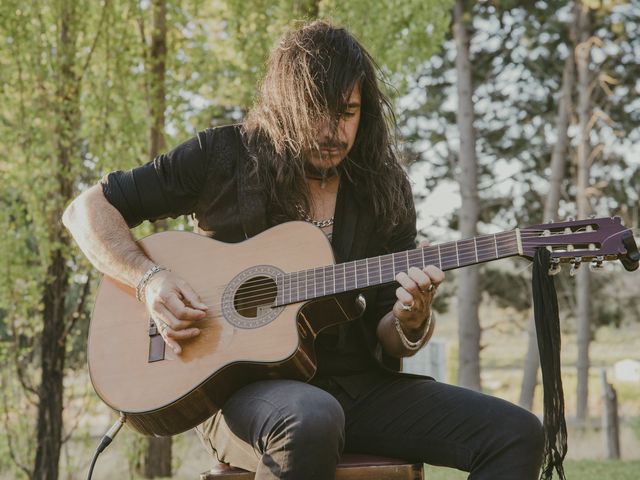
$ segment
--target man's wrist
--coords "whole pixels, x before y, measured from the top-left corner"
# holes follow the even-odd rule
[[[139,302],[144,300],[144,291],[150,279],[159,272],[167,270],[167,269],[156,264],[154,264],[145,272],[138,282],[136,288],[136,298]]]
[[[422,347],[427,337],[430,330],[433,317],[433,311],[430,311],[430,314],[418,329],[409,330],[403,327],[402,323],[398,317],[394,315],[394,319],[395,327],[402,344],[406,349],[414,351]]]
[[[400,319],[399,320],[403,331],[409,339],[416,340],[420,338],[426,330],[428,330],[430,326],[432,315],[432,310],[430,310],[429,315],[422,320],[418,326],[414,326],[414,325]]]

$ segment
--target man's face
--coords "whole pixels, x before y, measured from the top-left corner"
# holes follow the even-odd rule
[[[337,166],[345,158],[352,148],[355,141],[360,119],[361,109],[361,97],[360,88],[357,83],[352,91],[348,100],[346,109],[341,115],[338,123],[336,133],[332,132],[328,125],[324,126],[319,133],[319,144],[320,150],[312,152],[309,160],[312,165],[320,170],[325,170]]]

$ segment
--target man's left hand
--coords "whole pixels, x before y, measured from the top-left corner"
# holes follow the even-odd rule
[[[419,331],[431,314],[431,305],[437,289],[445,277],[444,271],[433,265],[429,265],[422,269],[411,267],[408,272],[397,273],[395,280],[401,285],[396,290],[397,301],[393,307],[393,313],[401,323],[405,331]],[[428,246],[428,242],[421,242],[420,247]]]

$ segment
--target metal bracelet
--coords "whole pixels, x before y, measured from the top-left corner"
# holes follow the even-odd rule
[[[144,289],[149,280],[153,277],[152,276],[161,271],[167,270],[167,269],[158,265],[154,265],[146,271],[140,280],[136,288],[136,299],[139,301],[143,301],[144,297]]]
[[[433,312],[432,310],[429,316],[425,323],[424,329],[420,339],[414,342],[408,339],[403,329],[397,316],[394,315],[394,319],[395,327],[398,333],[400,339],[404,347],[411,351],[415,351],[421,348],[430,329],[433,316]]]

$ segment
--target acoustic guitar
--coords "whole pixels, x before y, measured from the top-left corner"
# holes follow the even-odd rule
[[[322,231],[306,222],[292,222],[279,225],[239,244],[227,244],[190,232],[170,231],[152,235],[139,241],[142,248],[155,262],[168,268],[188,281],[209,308],[206,317],[199,321],[200,335],[182,343],[182,355],[176,355],[165,344],[143,304],[137,301],[133,289],[105,275],[99,287],[90,325],[88,343],[88,361],[92,383],[99,397],[113,409],[126,415],[128,424],[143,434],[162,436],[177,434],[197,425],[218,411],[233,392],[250,382],[270,378],[290,378],[308,381],[316,371],[314,340],[320,331],[332,325],[360,317],[365,307],[357,295],[362,290],[394,282],[395,273],[432,264],[444,271],[518,255],[532,260],[537,247],[551,250],[552,274],[558,271],[561,263],[571,263],[572,271],[584,261],[598,269],[604,261],[620,259],[628,270],[637,269],[640,256],[631,230],[623,226],[618,217],[545,224],[343,263],[335,264],[331,246]]]

